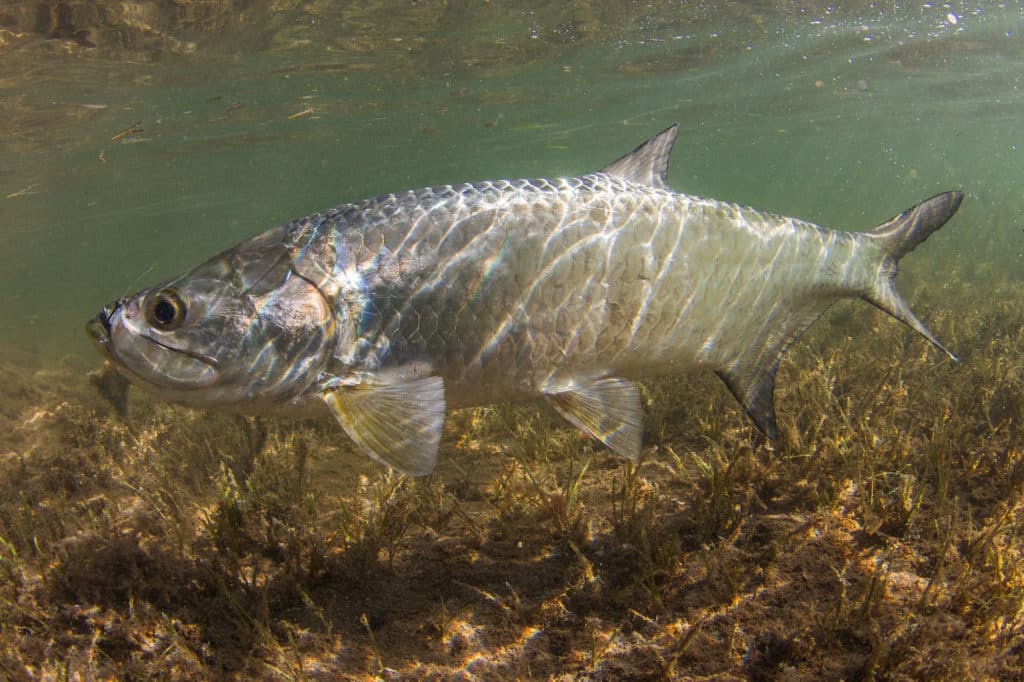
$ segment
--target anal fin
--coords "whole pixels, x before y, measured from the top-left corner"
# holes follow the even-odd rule
[[[760,431],[771,440],[776,440],[779,436],[774,403],[774,393],[777,370],[785,353],[795,340],[828,308],[832,300],[811,297],[799,302],[780,301],[765,315],[766,325],[761,335],[757,338],[732,362],[716,372],[742,406]]]
[[[445,412],[444,384],[440,377],[427,377],[413,380],[379,385],[375,384],[330,387],[324,391],[323,398],[329,409],[352,440],[370,457],[403,473],[419,476],[431,473],[435,466]]]
[[[639,390],[633,382],[618,378],[606,378],[566,389],[547,392],[546,396],[554,408],[566,419],[575,426],[606,445],[615,452],[634,460],[639,459],[643,426],[643,410]]]
[[[759,429],[771,440],[777,439],[779,435],[774,404],[774,391],[777,362],[767,367],[752,371],[742,365],[716,372],[736,399],[742,404],[747,414]]]

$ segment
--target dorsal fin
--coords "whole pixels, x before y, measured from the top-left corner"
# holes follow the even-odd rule
[[[678,132],[678,123],[669,127],[602,169],[601,171],[633,182],[667,190],[667,168],[669,156]]]

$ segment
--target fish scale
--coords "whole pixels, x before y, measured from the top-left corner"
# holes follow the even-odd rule
[[[717,339],[715,329],[730,328],[729,309],[754,295],[760,298],[772,290],[752,280],[736,285],[738,271],[767,265],[785,241],[792,250],[794,235],[781,234],[749,251],[747,261],[722,270],[723,260],[703,253],[707,249],[721,249],[721,235],[727,231],[758,230],[761,214],[726,210],[671,193],[631,185],[602,173],[570,185],[538,180],[463,186],[455,193],[443,188],[429,196],[408,194],[419,203],[403,210],[362,209],[371,215],[362,225],[323,225],[326,239],[362,232],[383,243],[399,241],[417,260],[415,267],[398,268],[411,274],[409,283],[394,274],[393,265],[403,263],[404,254],[345,245],[354,256],[378,323],[361,331],[367,339],[387,338],[387,351],[372,364],[403,365],[412,356],[428,354],[446,382],[476,383],[486,371],[496,373],[483,387],[451,385],[449,401],[490,402],[523,383],[524,391],[535,394],[553,368],[583,371],[606,364],[612,371],[640,364],[655,370],[650,361],[721,366],[743,349]],[[436,337],[411,339],[405,320],[438,311],[447,311]],[[519,344],[527,344],[528,366],[502,365],[500,359],[515,361]],[[421,212],[446,216],[425,229],[416,227]],[[805,229],[815,251],[822,251],[816,231]],[[848,262],[851,254],[832,247],[830,255]],[[700,306],[677,306],[692,296]],[[714,291],[715,284],[727,286],[724,298]],[[592,221],[594,214],[604,216],[603,224]],[[791,295],[793,289],[779,286],[778,291]],[[659,327],[673,330],[673,334],[657,333]]]
[[[621,454],[635,458],[640,454],[643,413],[636,378],[708,369],[717,372],[764,434],[778,436],[773,400],[775,371],[784,352],[835,299],[860,297],[889,312],[952,356],[912,313],[894,287],[898,260],[946,222],[959,208],[961,192],[942,193],[866,232],[846,233],[730,203],[672,192],[666,182],[667,159],[678,130],[674,125],[598,172],[570,178],[505,180],[438,186],[384,195],[312,214],[247,240],[180,276],[110,305],[89,323],[88,330],[115,369],[163,398],[195,406],[229,409],[244,413],[332,414],[356,444],[373,458],[411,474],[428,474],[434,467],[445,409],[544,396],[567,420]]]

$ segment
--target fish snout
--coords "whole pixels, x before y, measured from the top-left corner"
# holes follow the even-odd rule
[[[86,324],[86,332],[98,347],[104,355],[109,357],[112,353],[112,328],[111,319],[116,311],[122,306],[120,301],[117,303],[103,307],[100,312]]]

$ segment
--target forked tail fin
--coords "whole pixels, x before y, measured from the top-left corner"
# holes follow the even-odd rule
[[[956,356],[934,336],[916,316],[896,289],[894,280],[898,270],[898,261],[940,228],[955,214],[963,199],[962,191],[951,191],[937,195],[918,204],[869,231],[861,233],[864,237],[878,242],[884,254],[884,261],[874,288],[862,294],[862,298],[905,323],[955,360]]]
[[[859,296],[912,327],[956,361],[955,355],[948,349],[921,323],[895,288],[894,279],[897,273],[899,259],[912,250],[949,220],[957,210],[963,198],[962,192],[954,191],[932,197],[869,231],[858,233],[858,237],[873,244],[881,258],[873,284]],[[774,404],[775,373],[781,358],[789,346],[828,306],[819,299],[807,299],[804,306],[792,305],[779,316],[769,334],[756,340],[732,362],[717,372],[760,430],[773,440],[778,436]]]

